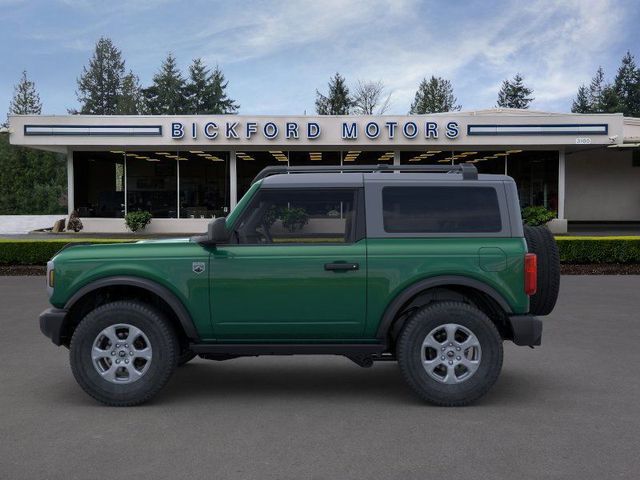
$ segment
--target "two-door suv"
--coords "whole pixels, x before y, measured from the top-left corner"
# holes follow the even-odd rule
[[[461,406],[480,398],[494,384],[502,367],[504,339],[527,347],[541,344],[542,323],[535,315],[549,314],[556,301],[559,284],[559,265],[556,244],[546,228],[523,228],[516,185],[509,176],[479,175],[472,163],[453,166],[405,166],[269,167],[261,172],[229,217],[212,220],[206,235],[190,238],[103,245],[74,245],[60,251],[48,264],[47,285],[52,307],[40,315],[40,330],[56,344],[69,347],[72,371],[78,383],[92,397],[111,406],[139,405],[161,391],[176,367],[196,357],[220,361],[243,356],[308,354],[344,355],[362,367],[379,360],[397,360],[407,383],[425,400],[438,405]]]

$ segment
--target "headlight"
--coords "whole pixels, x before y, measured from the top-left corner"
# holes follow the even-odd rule
[[[49,296],[50,297],[53,293],[54,286],[55,282],[55,273],[53,261],[49,261],[47,264],[47,268],[46,281],[47,292]]]

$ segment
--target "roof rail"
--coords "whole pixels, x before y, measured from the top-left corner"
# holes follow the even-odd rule
[[[454,173],[461,173],[463,180],[477,180],[478,174],[475,165],[468,163],[463,163],[455,165],[390,165],[386,164],[368,165],[353,165],[331,166],[324,165],[318,166],[270,166],[263,169],[257,174],[252,183],[273,175],[293,173],[325,173],[360,172],[365,173],[397,171],[409,172]]]

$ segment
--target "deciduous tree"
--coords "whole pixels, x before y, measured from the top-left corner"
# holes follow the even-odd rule
[[[358,81],[353,97],[353,109],[354,113],[362,115],[383,114],[387,111],[390,105],[391,93],[386,93],[384,85],[382,81]]]

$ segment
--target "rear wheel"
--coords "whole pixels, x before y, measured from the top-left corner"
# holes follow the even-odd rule
[[[97,400],[110,406],[131,406],[145,402],[157,394],[168,381],[177,363],[178,347],[176,336],[169,322],[160,312],[145,304],[133,301],[117,301],[99,307],[91,312],[80,322],[73,335],[70,348],[70,363],[75,378],[84,391]]]
[[[404,378],[420,397],[433,404],[443,406],[461,406],[471,403],[485,394],[497,380],[501,369],[503,355],[502,340],[495,326],[485,314],[473,306],[460,302],[443,302],[424,307],[410,317],[402,330],[397,343],[397,358]]]

